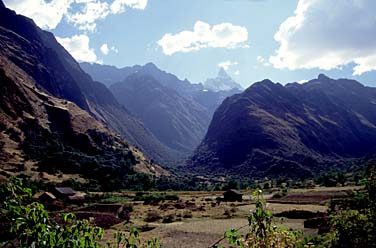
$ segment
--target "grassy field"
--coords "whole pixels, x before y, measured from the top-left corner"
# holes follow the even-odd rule
[[[181,247],[207,247],[216,241],[222,238],[226,230],[247,226],[247,215],[256,208],[251,196],[252,191],[243,191],[243,202],[218,202],[216,198],[221,197],[223,192],[215,192],[169,192],[165,194],[178,196],[180,200],[166,200],[145,205],[143,201],[133,201],[134,192],[124,192],[111,194],[82,208],[75,209],[76,212],[85,217],[93,216],[97,224],[106,228],[108,237],[111,237],[113,232],[130,230],[130,228],[137,228],[143,231],[142,237],[146,239],[154,237],[158,237],[166,248]],[[298,210],[324,214],[327,209],[327,204],[330,199],[342,197],[352,191],[362,189],[357,187],[323,188],[309,189],[292,189],[282,198],[274,199],[271,194],[264,194],[267,201],[267,208],[275,214]],[[304,218],[284,218],[282,223],[280,218],[275,217],[274,222],[278,225],[283,225],[294,230],[301,230],[307,235],[313,235],[317,234],[317,229],[304,228]],[[119,210],[116,210],[121,206],[131,206],[129,213],[130,220],[125,221],[119,218]],[[161,192],[146,192],[146,194],[161,194]],[[246,232],[248,227],[243,227],[240,232]],[[108,217],[112,214],[113,218]]]

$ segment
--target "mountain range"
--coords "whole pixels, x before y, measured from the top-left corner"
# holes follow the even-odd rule
[[[115,131],[127,138],[130,143],[142,146],[147,153],[163,156],[164,148],[144,126],[123,107],[116,100],[108,89],[100,83],[93,81],[90,76],[83,72],[79,65],[63,47],[59,44],[51,33],[44,31],[37,27],[31,19],[18,15],[1,4],[0,9],[0,72],[1,82],[0,111],[0,156],[2,169],[7,168],[11,170],[20,166],[37,166],[37,170],[54,171],[61,171],[67,173],[77,173],[91,179],[102,179],[117,175],[113,180],[123,180],[125,176],[136,168],[155,174],[164,174],[163,170],[144,156],[141,152],[118,135]]]
[[[206,80],[203,84],[205,89],[208,90],[216,92],[225,91],[237,90],[241,91],[243,90],[242,86],[237,83],[227,74],[225,70],[221,67],[216,78],[211,78]]]
[[[318,172],[344,167],[364,159],[374,158],[376,154],[376,88],[367,87],[356,81],[347,79],[332,79],[322,74],[304,84],[292,83],[284,85],[265,80],[253,84],[244,90],[221,68],[217,76],[202,83],[192,83],[160,69],[153,63],[121,68],[98,64],[78,63],[56,40],[53,34],[42,30],[31,20],[8,9],[0,2],[0,174],[8,176],[20,171],[38,178],[43,171],[58,180],[58,175],[66,179],[75,175],[102,187],[130,187],[131,177],[141,172],[158,176],[171,174],[159,165],[178,166],[186,159],[185,169],[198,175],[239,175],[245,177],[308,177]]]
[[[253,84],[241,94],[236,94],[228,98],[219,106],[214,115],[204,139],[191,159],[190,168],[203,173],[231,173],[241,175],[264,177],[273,175],[295,177],[309,176],[316,172],[346,165],[357,159],[374,157],[376,153],[376,88],[367,87],[354,80],[342,79],[334,80],[322,74],[317,78],[303,84],[294,83],[283,85],[266,80]]]
[[[117,68],[112,66],[86,63],[80,63],[81,67],[96,80],[100,81],[104,81],[119,103],[120,103],[134,115],[140,119],[145,125],[161,143],[174,151],[183,159],[191,155],[194,150],[202,140],[205,134],[214,111],[225,98],[235,93],[240,93],[238,87],[232,88],[233,80],[223,71],[218,80],[221,80],[223,85],[229,84],[225,90],[217,91],[208,90],[201,84],[193,84],[186,79],[182,80],[172,74],[162,70],[152,63],[148,63],[142,66],[138,65],[130,67]]]

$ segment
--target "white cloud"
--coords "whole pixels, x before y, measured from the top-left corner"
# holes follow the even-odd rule
[[[166,33],[157,43],[166,55],[171,55],[177,52],[188,52],[200,50],[200,49],[209,47],[216,48],[231,48],[248,47],[247,43],[248,39],[248,32],[245,27],[237,26],[230,23],[223,23],[211,26],[205,22],[197,21],[194,26],[193,31],[185,31],[175,34]]]
[[[5,4],[10,8],[14,10],[18,13],[32,18],[41,28],[48,29],[55,29],[56,27],[62,20],[65,17],[68,22],[71,23],[80,30],[88,31],[92,32],[96,30],[97,21],[105,19],[110,14],[119,14],[125,11],[126,7],[141,10],[145,9],[147,5],[148,0],[113,0],[111,4],[104,0],[4,0]]]
[[[76,3],[80,3],[81,7],[80,11],[73,13],[67,13],[67,20],[72,23],[80,30],[94,31],[96,28],[96,21],[106,18],[109,13],[109,6],[107,2],[102,2],[98,0],[76,0]]]
[[[265,58],[261,56],[257,56],[256,60],[258,64],[265,66],[270,66],[270,64]]]
[[[106,43],[104,44],[100,47],[101,52],[105,55],[107,55],[108,54],[110,50],[107,44]]]
[[[277,68],[287,68],[293,70],[303,68],[317,68],[325,70],[329,70],[337,68],[350,63],[355,63],[353,74],[358,75],[371,70],[376,70],[376,20],[375,16],[376,0],[299,0],[298,4],[293,16],[289,17],[281,24],[278,31],[274,37],[276,41],[280,43],[280,48],[276,51],[276,55],[269,58],[270,63]]]
[[[238,70],[237,69],[234,73],[234,75],[240,75],[240,71]]]
[[[235,61],[236,62],[229,61],[225,61],[220,63],[217,65],[217,66],[224,69],[225,71],[229,71],[228,70],[230,66],[238,65],[239,63]]]
[[[75,36],[64,38],[56,37],[57,41],[79,62],[83,61],[88,62],[99,62],[95,53],[93,49],[90,48],[89,44],[90,40],[88,36],[86,35],[73,35]]]
[[[298,84],[303,84],[309,81],[304,79],[302,80],[297,81]]]
[[[112,13],[116,14],[124,12],[126,7],[130,7],[131,8],[144,10],[146,8],[148,0],[114,0],[110,7]]]
[[[108,44],[104,43],[100,48],[101,52],[105,55],[108,55],[110,51],[112,51],[116,53],[119,51],[114,47],[115,46],[109,47]]]
[[[4,0],[5,5],[10,8],[14,10],[18,13],[29,17],[33,19],[36,23],[36,24],[42,28],[49,29],[54,29],[61,21],[63,17],[67,12],[73,0],[53,0],[47,2],[43,0]]]

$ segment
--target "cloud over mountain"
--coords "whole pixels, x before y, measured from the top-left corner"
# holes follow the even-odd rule
[[[64,38],[56,37],[57,41],[77,60],[79,61],[92,62],[98,62],[97,57],[94,51],[90,46],[89,44],[90,40],[88,36],[86,35],[73,35],[75,36]]]
[[[148,0],[114,0],[110,7],[112,13],[116,14],[124,12],[126,7],[128,7],[136,9],[140,9],[142,10],[146,8]]]
[[[145,9],[147,5],[147,0],[115,0],[110,3],[103,0],[26,0],[4,0],[5,4],[10,8],[21,14],[31,18],[37,23],[37,25],[45,29],[55,29],[57,25],[63,20],[64,16],[68,22],[71,23],[80,30],[89,31],[94,32],[96,28],[97,21],[105,19],[109,14],[119,14],[124,12],[126,8],[140,9],[141,10]]]
[[[6,6],[14,10],[18,13],[24,15],[33,19],[41,28],[50,29],[54,29],[61,21],[63,17],[67,12],[73,0],[54,0],[50,1],[38,0],[3,0]]]
[[[215,48],[241,48],[248,47],[247,43],[248,39],[248,32],[246,28],[241,26],[237,26],[230,23],[222,23],[212,26],[209,24],[202,21],[197,21],[194,26],[193,31],[186,30],[176,34],[166,33],[157,43],[162,49],[164,54],[169,55],[179,52],[186,52],[197,51],[201,49],[210,47]]]
[[[279,68],[287,68],[292,70],[304,68],[317,68],[327,70],[335,69],[350,63],[354,63],[353,74],[358,75],[371,70],[376,70],[376,44],[374,41],[376,37],[376,21],[375,17],[376,1],[372,0],[333,0],[329,1],[321,0],[299,0],[298,4],[293,16],[286,19],[280,26],[274,37],[280,44],[275,56],[271,56],[269,60],[274,67]]]
[[[117,53],[118,53],[118,49],[113,46],[109,47],[107,43],[105,43],[101,45],[100,49],[101,51],[104,55],[108,55],[110,51]]]
[[[225,71],[229,71],[227,70],[232,66],[238,65],[239,64],[236,60],[235,62],[229,61],[225,61],[218,63],[218,65],[217,66],[224,69]]]
[[[70,13],[70,12],[66,14],[67,20],[80,30],[94,31],[96,28],[96,22],[103,19],[107,17],[110,12],[108,3],[95,0],[76,0],[80,7],[78,11],[74,13]]]

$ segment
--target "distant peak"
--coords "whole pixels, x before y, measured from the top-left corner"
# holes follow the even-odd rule
[[[261,83],[266,84],[273,84],[274,86],[275,83],[269,79],[265,79],[261,81]]]
[[[332,79],[330,78],[324,74],[319,74],[318,76],[318,80],[321,81],[326,81]]]
[[[229,78],[229,76],[226,71],[225,71],[223,67],[220,67],[217,77],[220,78]]]
[[[259,81],[251,85],[252,88],[252,86],[254,87],[258,87],[271,86],[269,85],[273,86],[276,84],[269,79],[265,79],[261,81]]]
[[[148,63],[143,66],[149,68],[153,68],[153,69],[158,67],[153,63],[151,62]]]
[[[224,69],[225,68],[220,67],[218,74],[216,78],[210,78],[206,80],[203,84],[204,88],[208,90],[216,92],[221,91],[227,91],[236,89],[241,90],[243,89],[242,86],[235,82],[227,73]]]

